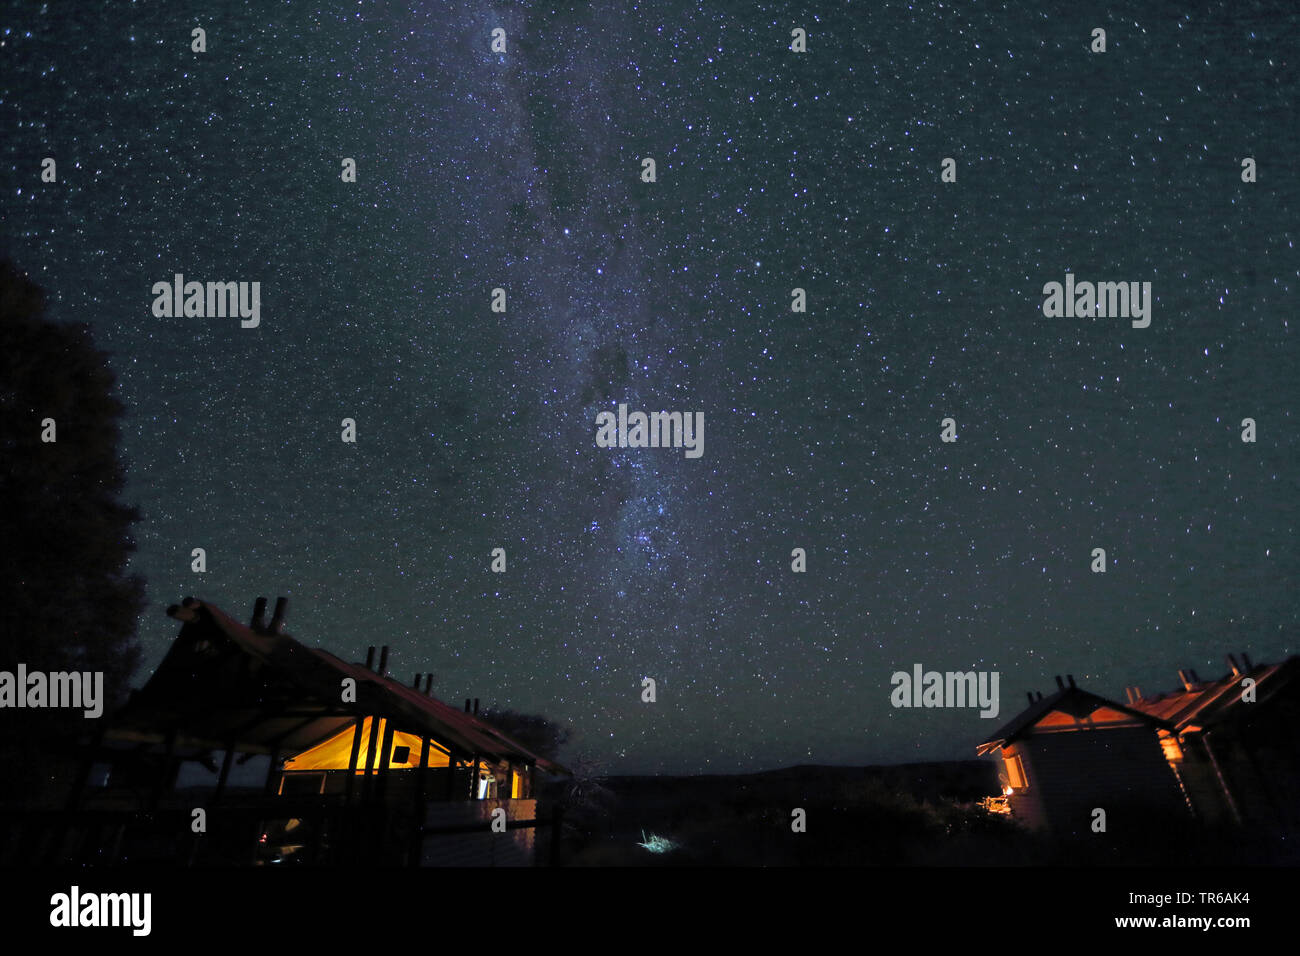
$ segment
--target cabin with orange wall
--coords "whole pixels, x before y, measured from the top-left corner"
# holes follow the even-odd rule
[[[1162,752],[1157,733],[1168,725],[1158,719],[1077,688],[1071,678],[1069,687],[1058,680],[1060,687],[1052,696],[1032,698],[1028,708],[977,746],[980,755],[997,753],[1002,763],[1004,792],[1013,817],[1032,828],[1050,831],[1058,835],[1081,835],[1091,832],[1097,808],[1105,811],[1106,833],[1140,826],[1153,815],[1187,815],[1186,804]]]

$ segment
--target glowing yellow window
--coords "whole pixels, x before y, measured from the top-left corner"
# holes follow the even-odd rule
[[[1009,786],[1013,789],[1027,789],[1028,783],[1021,758],[1018,754],[1004,757],[1004,762],[1007,769]]]

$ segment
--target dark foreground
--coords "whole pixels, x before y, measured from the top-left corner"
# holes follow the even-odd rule
[[[1007,816],[991,812],[982,801],[1000,793],[994,767],[983,760],[876,767],[803,766],[747,775],[611,777],[566,811],[566,830],[560,862],[570,866],[1036,866],[1153,865],[1298,865],[1295,837],[1242,830],[1215,831],[1168,819],[1142,820],[1140,825],[1066,838],[1030,833]],[[803,810],[804,832],[795,832],[796,810]]]

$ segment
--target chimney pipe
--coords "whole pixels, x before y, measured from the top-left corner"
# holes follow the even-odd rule
[[[464,705],[464,709],[466,713],[470,713],[471,701],[470,699],[465,699]]]
[[[1181,670],[1178,671],[1178,676],[1186,691],[1191,691],[1193,685],[1189,671]]]
[[[1028,700],[1031,705],[1034,703],[1034,696],[1032,690],[1027,693]]]
[[[256,632],[260,632],[264,631],[266,627],[265,616],[267,605],[267,598],[263,597],[258,597],[255,602],[253,614],[250,624],[250,628]]]
[[[473,713],[476,717],[479,713],[479,699],[474,697],[473,704]]]
[[[1195,669],[1189,669],[1189,672],[1194,683],[1197,684],[1202,683]]]
[[[1130,705],[1134,703],[1133,689],[1130,685],[1125,687],[1126,703]]]
[[[166,611],[168,616],[186,623],[192,622],[197,620],[198,616],[197,612],[189,608],[183,608],[178,605],[170,605]]]
[[[1065,690],[1065,685],[1061,676],[1056,674],[1055,679],[1058,689],[1059,690]]]
[[[284,628],[284,620],[287,609],[288,601],[287,597],[279,596],[277,599],[273,615],[269,627],[270,632],[278,635],[283,634]]]
[[[419,690],[422,682],[423,674],[421,673],[416,673],[413,680],[412,685],[413,689]]]
[[[1241,675],[1242,671],[1240,666],[1237,660],[1233,654],[1230,653],[1226,655],[1226,660],[1232,672],[1232,677],[1237,677]]]
[[[1251,661],[1248,654],[1244,650],[1241,654],[1241,659],[1244,664],[1247,671],[1252,670],[1254,666]]]
[[[427,696],[431,696],[432,685],[434,674],[431,672],[426,675],[426,678],[424,692]]]
[[[1041,692],[1036,692],[1037,701],[1038,700],[1042,701],[1042,696]]]
[[[1076,688],[1076,684],[1073,675],[1067,674],[1067,678],[1068,684],[1070,688]]]
[[[389,653],[389,645],[383,645],[380,650],[380,654],[378,668],[376,672],[381,676],[387,676],[387,665]]]
[[[367,652],[365,664],[366,669],[373,671],[375,652],[375,646],[369,646]]]

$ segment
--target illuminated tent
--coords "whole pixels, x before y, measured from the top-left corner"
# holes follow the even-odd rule
[[[107,738],[118,743],[161,748],[182,759],[213,752],[271,755],[274,774],[283,760],[285,777],[305,771],[387,775],[391,771],[426,769],[447,776],[445,794],[448,799],[473,799],[481,794],[468,782],[494,773],[500,797],[531,794],[533,770],[566,775],[566,769],[536,754],[475,715],[457,709],[362,664],[345,662],[327,651],[306,646],[283,632],[285,602],[282,598],[269,625],[263,621],[266,602],[260,598],[251,625],[242,625],[213,605],[189,597],[182,605],[168,608],[169,615],[183,622],[182,631],[151,678],[115,717]],[[377,759],[387,751],[388,762]]]
[[[100,820],[112,819],[109,854],[128,844],[134,858],[205,859],[227,862],[282,863],[289,860],[422,865],[533,865],[538,827],[550,827],[552,860],[561,830],[552,806],[549,823],[539,818],[536,773],[567,775],[566,769],[539,755],[479,717],[433,698],[426,687],[403,685],[386,675],[387,647],[374,668],[373,647],[365,664],[348,662],[283,633],[286,601],[281,597],[268,624],[265,599],[258,599],[250,624],[241,624],[212,604],[191,598],[167,610],[183,627],[154,674],[111,719],[106,719],[86,753],[67,810],[91,813],[76,839],[102,843]],[[256,755],[270,756],[265,784],[227,793],[231,767]],[[181,765],[195,761],[218,775],[214,790],[200,795],[175,791]],[[209,811],[206,831],[192,831],[189,822],[196,800]],[[92,788],[87,787],[94,766],[110,771]],[[497,829],[502,813],[509,827]],[[140,819],[155,822],[135,830]]]
[[[387,733],[387,719],[379,718],[377,727],[373,726],[373,718],[365,717],[362,723],[358,756],[353,764],[351,754],[355,729],[348,728],[315,746],[285,761],[283,770],[286,775],[300,773],[327,771],[347,771],[351,765],[355,774],[365,774],[367,768],[376,768],[380,763],[371,756],[369,740],[384,740]],[[451,766],[451,752],[433,740],[429,740],[428,755],[422,762],[424,739],[420,735],[394,730],[387,765],[388,770],[445,769]],[[522,772],[506,768],[505,772],[509,777],[509,786],[496,792],[496,796],[516,798],[523,796],[525,777]],[[486,766],[480,766],[481,781],[499,782]],[[485,795],[482,787],[479,796]]]

